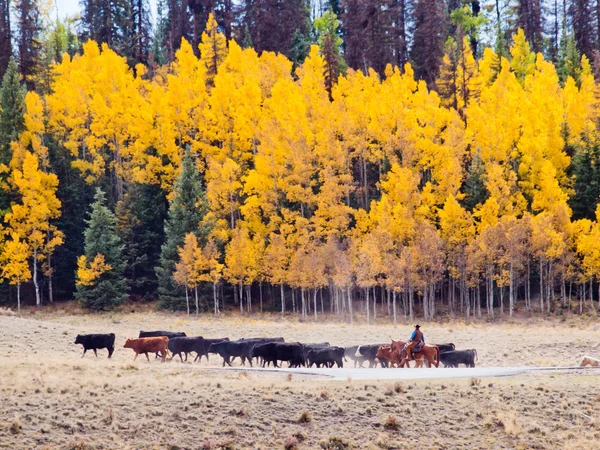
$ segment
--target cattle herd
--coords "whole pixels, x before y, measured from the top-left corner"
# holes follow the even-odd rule
[[[421,351],[407,358],[403,349],[405,342],[393,340],[391,344],[358,345],[349,347],[331,346],[328,342],[314,343],[284,342],[284,338],[245,338],[233,341],[228,338],[220,338],[188,337],[184,332],[154,331],[140,331],[138,339],[127,339],[123,348],[131,348],[135,353],[134,361],[139,354],[144,354],[149,361],[149,353],[154,354],[164,362],[170,353],[172,359],[177,355],[182,362],[188,360],[188,354],[195,354],[194,362],[201,361],[203,356],[209,361],[209,354],[219,355],[223,360],[223,366],[230,365],[238,357],[243,365],[256,363],[263,367],[271,365],[278,367],[285,361],[289,367],[343,367],[343,362],[349,359],[354,362],[354,367],[362,367],[366,361],[371,369],[379,364],[383,367],[410,367],[409,359],[416,361],[416,367],[431,366],[458,367],[461,363],[468,367],[474,367],[477,356],[476,349],[456,350],[454,344],[425,345]],[[114,352],[115,334],[95,334],[77,335],[75,343],[83,345],[83,357],[88,350],[93,350],[97,357],[97,349],[107,349],[109,359]]]

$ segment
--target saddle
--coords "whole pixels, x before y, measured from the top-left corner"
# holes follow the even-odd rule
[[[412,351],[413,355],[422,351],[424,346],[424,343],[420,342],[413,347]]]

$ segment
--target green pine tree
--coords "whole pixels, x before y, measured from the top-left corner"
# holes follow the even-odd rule
[[[99,254],[103,255],[106,264],[110,265],[111,269],[104,272],[96,279],[92,285],[87,286],[79,285],[77,289],[77,297],[87,308],[98,310],[109,310],[125,301],[127,297],[127,287],[123,272],[124,265],[122,252],[123,248],[121,241],[117,233],[115,215],[108,209],[104,192],[99,187],[95,195],[89,220],[86,221],[88,226],[84,233],[85,239],[85,255],[88,261],[92,261]]]
[[[574,182],[573,186],[575,193],[571,197],[569,202],[573,212],[573,220],[587,218],[594,221],[596,207],[600,200],[600,142],[584,137],[582,144],[576,148],[572,161],[572,167],[574,178]]]
[[[144,184],[133,184],[128,187],[128,191],[117,206],[117,223],[118,231],[124,245],[125,268],[124,272],[129,288],[130,296],[150,300],[156,298],[158,285],[155,268],[159,263],[161,248],[164,238],[164,222],[167,215],[167,205],[164,192],[158,185]]]
[[[560,80],[563,85],[569,76],[573,78],[579,87],[580,82],[581,68],[581,57],[577,47],[574,35],[571,32],[568,36],[564,37],[561,42],[558,65],[557,70]]]
[[[12,155],[10,143],[18,139],[19,134],[24,130],[24,120],[26,87],[21,85],[18,67],[13,57],[11,57],[0,87],[0,165],[5,164],[7,167],[10,162]],[[0,218],[4,216],[8,210],[12,198],[10,193],[0,190]],[[0,173],[0,185],[4,180],[1,178],[6,178],[7,173]]]
[[[0,162],[5,163],[9,163],[11,158],[10,151],[10,143],[18,139],[19,135],[24,129],[24,120],[26,87],[20,83],[19,69],[13,57],[9,62],[7,70],[2,80],[0,91]]]
[[[187,148],[182,161],[182,168],[174,187],[174,196],[169,206],[168,217],[164,225],[165,241],[161,249],[160,266],[156,268],[159,286],[158,292],[162,307],[172,309],[185,309],[185,290],[176,284],[173,279],[176,264],[179,259],[178,248],[183,244],[185,235],[191,232],[197,233],[203,245],[208,233],[203,221],[208,209],[198,170],[195,164],[195,159]]]

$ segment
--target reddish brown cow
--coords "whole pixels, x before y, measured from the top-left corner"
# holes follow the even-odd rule
[[[390,346],[380,346],[375,357],[381,359],[385,359],[389,362],[389,367],[393,367],[395,363],[398,367],[402,361],[400,356],[400,352],[396,350],[392,350]]]
[[[132,339],[127,339],[124,348],[130,348],[134,350],[136,354],[133,360],[135,360],[140,353],[145,354],[149,362],[148,353],[160,353],[162,358],[162,362],[165,362],[167,354],[169,338],[165,336],[161,336],[159,337],[155,337]]]

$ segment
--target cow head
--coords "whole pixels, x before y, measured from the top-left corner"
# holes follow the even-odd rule
[[[74,344],[80,344],[84,343],[82,341],[81,335],[77,335],[75,340]]]
[[[132,347],[133,341],[133,340],[128,338],[126,341],[125,345],[124,343],[124,348],[134,348]]]

